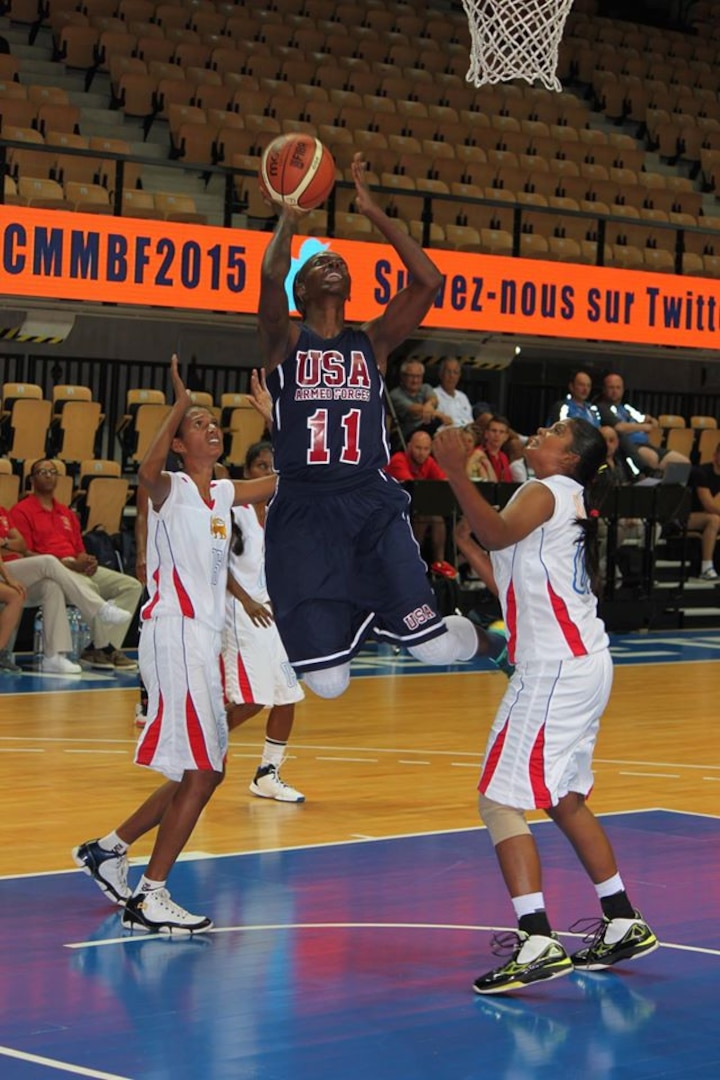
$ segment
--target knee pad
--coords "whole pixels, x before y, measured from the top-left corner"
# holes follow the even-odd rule
[[[350,664],[346,663],[335,667],[305,673],[303,677],[306,686],[318,696],[324,698],[334,698],[339,696],[347,689],[350,678]]]
[[[480,816],[486,826],[494,847],[504,840],[517,836],[529,834],[530,830],[522,810],[506,806],[490,799],[480,792],[478,802]]]
[[[477,654],[478,642],[477,634],[474,624],[464,616],[450,615],[445,618],[447,633],[415,646],[408,646],[409,653],[422,662],[434,665],[447,665],[472,659]]]

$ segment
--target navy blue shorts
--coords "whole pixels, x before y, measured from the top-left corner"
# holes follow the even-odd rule
[[[411,647],[446,632],[409,519],[409,496],[394,480],[381,473],[369,473],[360,486],[324,492],[324,485],[281,481],[269,506],[266,521],[266,577],[277,625],[291,663],[301,671],[317,670],[345,663],[356,653],[370,632],[387,641]]]

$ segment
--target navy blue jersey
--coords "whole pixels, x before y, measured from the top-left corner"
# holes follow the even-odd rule
[[[296,347],[283,363],[267,376],[268,388],[273,398],[273,429],[274,465],[281,478],[335,484],[356,477],[360,481],[364,472],[382,470],[389,460],[384,403],[384,381],[378,367],[370,339],[364,331],[346,327],[336,338],[324,339],[304,325]]]

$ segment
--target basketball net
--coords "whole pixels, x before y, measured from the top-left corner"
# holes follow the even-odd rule
[[[562,91],[562,85],[557,77],[558,51],[564,28],[573,0],[462,0],[468,18],[471,35],[470,67],[466,79],[477,87],[509,81],[515,78],[522,78],[531,84],[538,80],[549,90]]]

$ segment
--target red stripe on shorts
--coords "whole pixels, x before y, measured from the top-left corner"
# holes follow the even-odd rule
[[[145,734],[136,757],[137,764],[147,766],[151,765],[158,745],[163,721],[164,711],[164,700],[160,692],[157,712],[155,716],[146,728]]]
[[[238,651],[236,654],[236,669],[239,688],[242,698],[243,703],[254,704],[255,702],[251,683],[241,655]]]
[[[547,587],[549,599],[558,624],[573,655],[578,656],[587,655],[587,650],[581,638],[580,632],[577,626],[571,619],[564,600],[554,591],[548,580]]]
[[[509,716],[495,740],[489,753],[482,771],[478,788],[484,794],[491,782],[503,749],[509,723]]]
[[[204,734],[189,691],[186,696],[186,725],[190,749],[193,758],[198,769],[213,771],[213,767],[209,759],[205,742]]]
[[[552,806],[552,798],[545,782],[544,765],[544,745],[545,725],[543,724],[537,736],[531,752],[529,766],[529,778],[536,806],[540,808]]]

